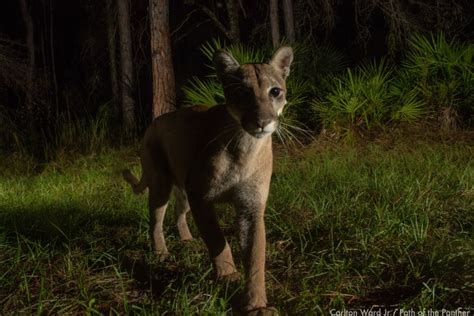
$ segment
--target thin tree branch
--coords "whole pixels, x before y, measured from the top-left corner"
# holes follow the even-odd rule
[[[200,4],[197,4],[198,8],[210,18],[214,23],[218,29],[220,29],[229,40],[232,40],[232,35],[230,31],[221,23],[215,13],[205,6]]]
[[[247,17],[247,14],[242,2],[242,0],[239,0],[239,3],[240,9],[242,12],[244,19],[248,18]]]
[[[174,43],[178,43],[181,40],[187,36],[192,33],[192,29],[191,31],[186,32],[181,35],[173,40]],[[211,20],[209,19],[205,19],[205,20],[198,23],[194,25],[193,30],[196,30],[197,29],[202,25],[206,23],[211,22]]]
[[[193,10],[187,14],[185,18],[182,23],[173,30],[170,35],[172,37],[178,32],[181,30],[191,17],[194,13],[198,11],[199,10],[195,9]]]

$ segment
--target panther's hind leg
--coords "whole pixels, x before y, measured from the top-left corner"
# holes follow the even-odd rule
[[[171,191],[172,183],[162,178],[154,181],[155,183],[149,186],[149,201],[150,223],[150,232],[154,253],[160,256],[165,256],[169,254],[164,237],[163,227],[163,223],[169,198]]]
[[[163,227],[163,223],[172,188],[172,180],[166,167],[166,163],[157,157],[154,158],[161,161],[153,161],[148,153],[145,150],[142,154],[142,166],[146,171],[145,175],[149,190],[149,202],[150,224],[150,235],[154,252],[160,256],[165,256],[169,254],[164,237]]]
[[[190,209],[186,193],[185,191],[180,189],[175,186],[173,191],[176,199],[176,221],[178,230],[181,240],[191,240],[193,239],[192,235],[189,230],[186,216]]]

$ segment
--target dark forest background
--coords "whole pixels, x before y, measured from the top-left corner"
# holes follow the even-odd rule
[[[70,128],[81,129],[77,125],[85,119],[96,122],[98,116],[107,117],[100,124],[107,125],[108,138],[117,141],[125,134],[139,135],[153,117],[153,86],[150,21],[149,1],[116,1],[6,0],[0,12],[0,131],[1,148],[5,150],[28,148],[40,156],[45,156],[44,147],[59,147],[80,137]],[[468,0],[404,0],[384,1],[376,0],[342,1],[335,0],[275,1],[218,0],[206,1],[181,0],[177,1],[156,1],[169,16],[169,32],[176,87],[176,101],[170,100],[168,107],[179,107],[185,97],[182,88],[194,75],[201,78],[209,74],[206,57],[199,48],[214,39],[219,39],[221,45],[236,43],[262,50],[272,47],[272,15],[276,17],[278,37],[273,34],[273,46],[278,46],[275,40],[305,49],[297,50],[296,60],[308,75],[317,77],[320,72],[329,73],[331,69],[320,69],[322,63],[305,63],[318,58],[318,50],[324,50],[326,56],[344,56],[336,68],[353,67],[364,62],[385,60],[392,65],[400,64],[413,35],[441,34],[447,43],[454,41],[462,43],[472,42],[474,29],[472,20],[473,4]],[[134,121],[131,126],[124,121],[121,71],[125,68],[121,54],[120,23],[117,8],[120,3],[128,4],[129,24],[132,68],[130,90]],[[303,122],[313,130],[321,130],[321,119]],[[271,12],[272,2],[277,11]],[[165,63],[158,70],[167,68]],[[319,89],[313,84],[312,91]]]

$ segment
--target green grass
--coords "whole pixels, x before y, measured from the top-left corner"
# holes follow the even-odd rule
[[[270,302],[285,314],[314,314],[334,308],[356,308],[376,305],[411,307],[415,309],[467,307],[474,302],[474,147],[465,143],[408,143],[374,144],[354,148],[317,143],[298,153],[278,150],[267,213],[267,288]],[[40,167],[13,155],[0,157],[0,313],[109,314],[137,313],[142,314],[227,314],[240,286],[214,281],[210,262],[201,239],[185,243],[179,241],[171,212],[167,216],[166,235],[172,256],[161,263],[151,252],[147,233],[148,225],[145,197],[133,195],[118,174],[125,167],[132,167],[138,172],[135,149],[120,149],[86,157],[64,158]],[[236,243],[232,212],[223,207],[221,215],[224,229],[235,249]],[[193,234],[198,235],[191,219]]]

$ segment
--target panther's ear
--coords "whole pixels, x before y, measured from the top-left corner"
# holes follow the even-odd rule
[[[240,66],[239,64],[231,54],[223,50],[218,50],[214,55],[213,59],[214,65],[215,66],[218,77],[222,80],[227,75],[231,74],[237,70]]]
[[[280,47],[274,54],[270,62],[271,65],[278,70],[282,75],[284,80],[285,79],[286,79],[290,72],[290,67],[293,60],[293,51],[291,47]]]

